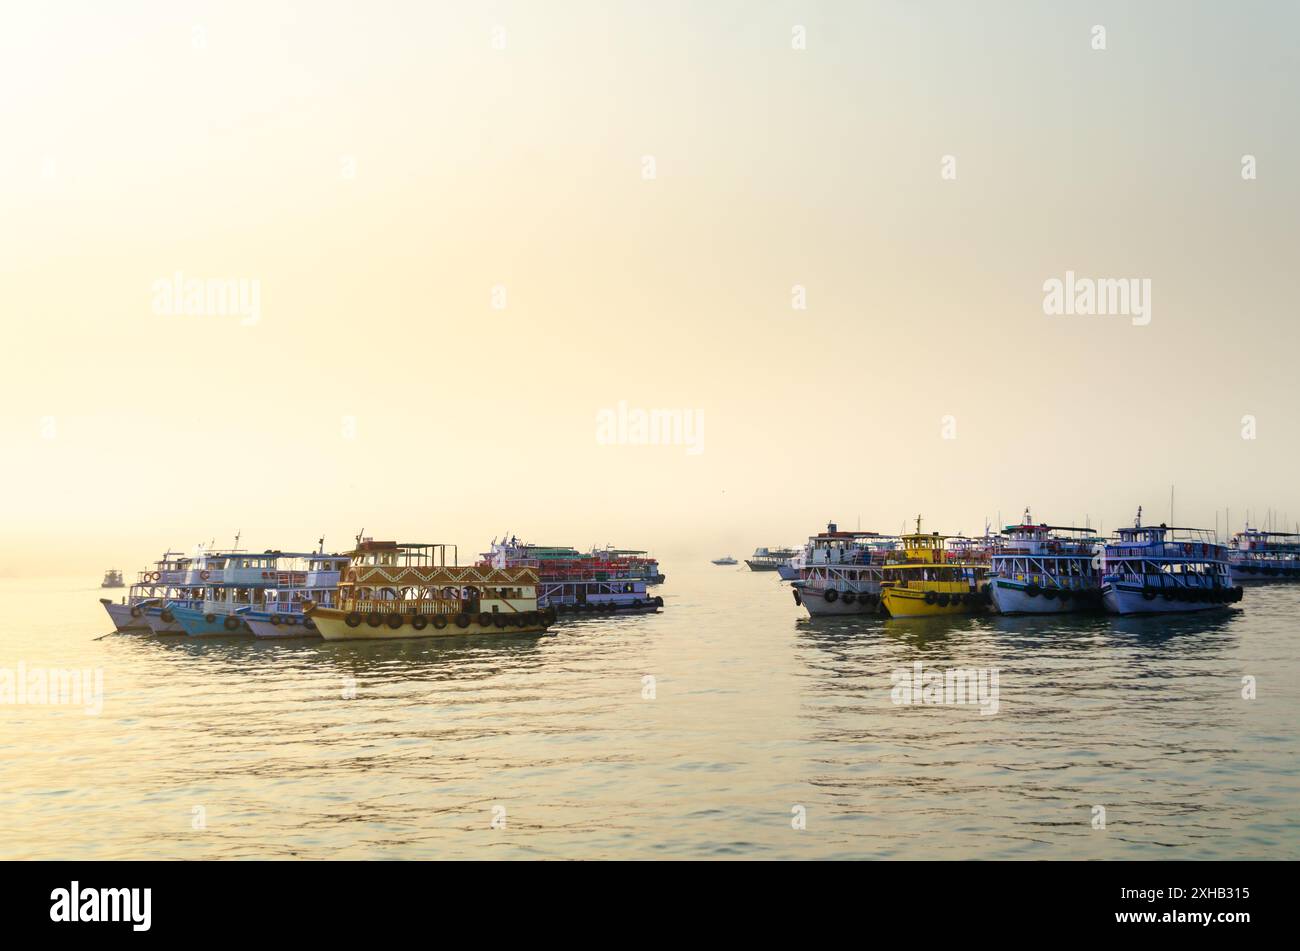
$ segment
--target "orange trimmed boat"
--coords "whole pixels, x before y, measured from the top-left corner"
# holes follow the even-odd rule
[[[537,608],[537,572],[531,567],[458,566],[455,545],[378,541],[360,538],[341,579],[335,606],[326,607],[309,602],[303,608],[325,640],[414,638],[471,635],[541,635],[555,619],[554,608]],[[451,552],[451,564],[447,563],[448,548]]]

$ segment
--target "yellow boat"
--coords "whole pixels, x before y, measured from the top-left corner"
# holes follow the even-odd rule
[[[539,609],[537,601],[538,572],[532,567],[458,566],[454,546],[360,539],[341,578],[334,607],[306,602],[303,608],[325,640],[384,639],[471,635],[543,634],[556,617],[554,607]],[[448,565],[447,547],[454,551]]]
[[[922,519],[918,515],[915,533],[901,535],[904,552],[902,561],[884,566],[880,596],[882,605],[891,617],[918,617],[975,613],[984,610],[987,598],[980,586],[988,572],[988,565],[971,562],[949,561],[945,543],[949,537],[936,533],[924,534],[920,531]]]

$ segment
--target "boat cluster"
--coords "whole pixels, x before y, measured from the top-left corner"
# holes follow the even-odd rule
[[[238,549],[200,550],[191,556],[169,551],[140,575],[121,602],[100,598],[117,630],[191,636],[322,637],[329,640],[398,638],[491,633],[541,634],[563,614],[658,611],[664,599],[646,590],[665,581],[657,560],[644,551],[606,547],[583,552],[573,548],[524,544],[514,536],[493,543],[473,565],[460,566],[454,545],[384,541],[358,536],[355,547],[347,553],[326,553],[322,539],[316,552],[265,551],[259,554]]]
[[[922,532],[918,515],[915,532],[894,536],[838,529],[834,523],[810,538],[802,550],[772,567],[761,548],[747,564],[754,570],[777,570],[792,583],[794,601],[814,616],[880,613],[896,618],[994,611],[1005,614],[1047,614],[1100,610],[1123,615],[1212,610],[1242,601],[1246,584],[1275,580],[1300,580],[1300,535],[1244,529],[1222,545],[1211,530],[1143,524],[1140,509],[1133,525],[1103,539],[1090,529],[1035,523],[1027,509],[1022,522],[978,538]]]

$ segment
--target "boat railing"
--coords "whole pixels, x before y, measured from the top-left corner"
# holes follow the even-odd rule
[[[365,614],[379,613],[384,614],[393,613],[435,615],[454,615],[468,610],[469,602],[461,599],[434,598],[426,599],[394,599],[390,600],[354,599],[343,598],[339,600],[337,609],[343,612]]]
[[[1164,542],[1160,543],[1148,543],[1108,545],[1105,550],[1106,559],[1135,559],[1185,561],[1190,560],[1213,561],[1223,561],[1227,553],[1223,546],[1211,543],[1195,542]]]

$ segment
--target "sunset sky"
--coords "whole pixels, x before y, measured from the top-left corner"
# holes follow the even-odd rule
[[[929,529],[975,533],[1000,514],[1115,528],[1141,504],[1159,522],[1177,485],[1177,522],[1214,527],[1216,513],[1276,510],[1300,521],[1298,387],[1300,7],[1289,3],[558,2],[552,3],[51,3],[9,5],[0,24],[0,291],[6,357],[0,383],[0,575],[51,575],[139,567],[163,549],[242,535],[248,548],[346,547],[353,535],[454,542],[472,553],[505,530],[544,544],[649,546],[671,563],[801,540],[832,519],[892,533],[921,511]],[[1044,282],[1079,278],[1149,280],[1152,319],[1044,313]],[[703,419],[697,445],[631,445],[600,438],[597,419],[621,405]],[[157,287],[184,280],[243,282],[259,294],[257,314],[158,312]]]

